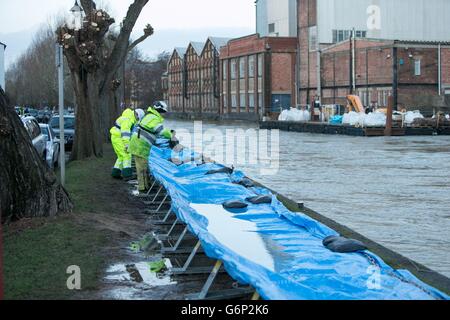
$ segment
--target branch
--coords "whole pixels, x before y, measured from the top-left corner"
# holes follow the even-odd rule
[[[142,10],[148,2],[150,0],[135,0],[128,9],[127,14],[123,22],[123,26],[116,42],[113,50],[105,66],[104,70],[108,70],[106,76],[100,86],[100,90],[103,90],[107,84],[111,83],[113,79],[115,74],[120,66],[122,62],[126,57],[128,51],[129,41],[131,33]]]
[[[128,52],[130,52],[139,44],[144,41],[154,33],[154,31],[153,27],[149,24],[148,23],[146,27],[144,30],[144,35],[143,35],[132,43],[128,48]]]

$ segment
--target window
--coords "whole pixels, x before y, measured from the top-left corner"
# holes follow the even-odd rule
[[[237,96],[236,94],[232,94],[231,97],[231,106],[232,108],[236,108],[237,106]]]
[[[246,106],[246,94],[240,94],[240,106],[245,108]]]
[[[274,33],[275,33],[275,23],[272,23],[268,25],[268,30],[269,34]]]
[[[336,43],[344,41],[350,39],[352,35],[352,30],[334,30],[332,31],[333,37],[333,43]],[[360,38],[366,38],[367,36],[367,31],[360,30],[356,30],[355,33],[355,37]]]
[[[249,56],[248,61],[248,74],[249,78],[253,78],[255,75],[255,56]]]
[[[317,26],[314,26],[309,28],[309,50],[312,51],[316,51],[318,48],[318,41]]]
[[[258,77],[262,77],[263,73],[263,56],[264,55],[260,54],[258,56]]]
[[[239,75],[240,79],[244,79],[245,77],[246,72],[245,69],[246,71],[245,64],[245,58],[240,58],[239,61]]]
[[[249,108],[254,108],[255,106],[255,96],[254,94],[250,94],[249,97]]]
[[[229,61],[225,60],[223,62],[223,79],[226,80],[227,78],[227,70],[228,62]]]
[[[260,109],[262,109],[264,106],[263,100],[263,96],[262,93],[259,93],[258,96],[258,104]]]
[[[415,62],[414,66],[415,68],[415,76],[420,76],[421,74],[421,61],[420,59],[416,59]]]
[[[225,93],[223,96],[223,103],[224,107],[227,107],[228,106],[227,101],[227,97]]]
[[[237,74],[236,65],[236,59],[232,59],[231,62],[230,68],[232,69],[230,71],[231,77],[232,80],[236,79],[236,72]]]

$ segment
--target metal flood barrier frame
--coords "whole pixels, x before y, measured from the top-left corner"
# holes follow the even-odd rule
[[[147,204],[154,206],[153,210],[147,212],[156,216],[160,216],[160,219],[155,223],[165,224],[171,227],[167,233],[155,234],[160,243],[167,242],[168,246],[162,246],[161,253],[190,253],[184,266],[180,266],[180,268],[175,268],[174,272],[179,274],[188,273],[188,268],[193,259],[196,255],[201,245],[197,240],[196,244],[188,250],[179,247],[182,242],[189,233],[188,226],[179,221],[179,217],[171,210],[166,207],[171,208],[171,197],[165,189],[162,182],[159,182],[155,176],[152,176],[152,186],[147,195],[144,196],[150,200]],[[187,298],[201,299],[206,298],[212,298],[213,294],[208,296],[209,290],[217,275],[221,269],[223,262],[217,259],[215,266],[208,269],[209,276],[203,287],[202,291],[198,294],[187,296]],[[163,181],[166,186],[177,194],[179,193],[169,181]],[[177,225],[184,225],[183,230],[177,235],[173,234]],[[227,292],[223,291],[221,296],[216,296],[216,298],[224,298],[228,297]],[[259,295],[252,288],[246,287],[247,291],[252,290],[256,299]],[[173,215],[175,219],[170,225],[169,218]],[[167,166],[163,163],[161,163],[162,167]],[[206,273],[205,269],[200,273]],[[158,172],[161,173],[159,167]],[[235,278],[230,274],[231,278]],[[238,293],[234,292],[235,296]],[[245,281],[242,283],[249,283]],[[434,292],[433,288],[430,289]]]
[[[173,275],[208,275],[200,291],[197,293],[185,295],[186,300],[203,300],[234,299],[244,298],[251,295],[251,300],[259,300],[260,296],[253,287],[239,287],[235,284],[233,288],[210,292],[211,287],[219,274],[227,272],[223,268],[223,263],[219,260],[215,260],[213,267],[201,267],[191,268],[191,264],[200,251],[201,247],[201,241],[197,239],[193,248],[181,248],[180,245],[187,237],[189,233],[188,226],[179,220],[177,216],[172,210],[170,196],[162,185],[150,173],[151,182],[151,186],[145,195],[141,195],[138,197],[151,201],[143,201],[148,205],[153,205],[157,209],[145,211],[152,218],[157,217],[151,222],[156,225],[164,225],[169,227],[168,233],[161,233],[153,232],[153,236],[161,246],[161,254],[188,255],[186,260],[182,266],[170,268],[169,272]],[[177,226],[183,226],[182,231],[177,234],[175,230]],[[169,209],[162,209],[169,205]],[[168,247],[163,243],[167,241]],[[171,221],[172,215],[175,219]]]

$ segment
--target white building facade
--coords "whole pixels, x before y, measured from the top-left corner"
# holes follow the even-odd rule
[[[6,49],[6,45],[1,42],[0,43],[0,86],[4,91],[5,89],[5,77],[4,54]]]
[[[293,37],[297,35],[297,0],[258,0],[255,2],[256,6],[256,20],[257,22],[256,31],[262,37],[266,36]]]
[[[317,6],[318,34],[320,43],[335,43],[349,38],[353,29],[357,32],[356,36],[376,39],[416,41],[450,41],[450,0],[317,0]]]

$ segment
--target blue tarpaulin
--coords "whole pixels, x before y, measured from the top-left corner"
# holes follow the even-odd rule
[[[245,201],[247,197],[264,194],[271,194],[268,189],[257,187],[247,188],[236,183],[245,176],[242,172],[236,171],[232,174],[221,173],[206,175],[208,171],[223,168],[221,165],[212,163],[202,164],[191,160],[201,157],[186,149],[176,155],[169,148],[153,147],[149,160],[150,169],[157,180],[164,185],[172,200],[172,209],[178,216],[200,240],[207,256],[211,258],[223,261],[226,270],[236,281],[253,286],[264,299],[294,300],[391,299],[448,299],[449,297],[419,280],[406,270],[395,270],[383,262],[381,258],[368,251],[353,253],[335,253],[324,247],[321,241],[327,236],[338,235],[335,231],[303,214],[290,211],[272,195],[272,203],[255,205],[248,202],[248,207],[244,209],[228,210],[223,208],[224,201],[237,200]],[[184,164],[176,165],[179,161],[169,161],[174,158],[185,160]]]

